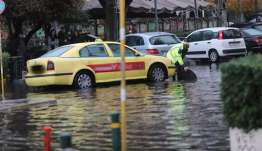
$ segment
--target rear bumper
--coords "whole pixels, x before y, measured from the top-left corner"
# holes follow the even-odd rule
[[[262,52],[262,45],[260,46],[252,47],[248,48],[248,51],[251,52]]]
[[[72,83],[72,77],[73,73],[62,73],[60,74],[46,74],[32,75],[28,75],[25,77],[25,81],[28,86],[36,87],[37,86],[41,86],[58,85],[71,85]]]
[[[225,50],[222,50],[223,54],[223,56],[226,56],[231,55],[229,56],[234,55],[246,55],[247,54],[247,50],[245,49],[229,49]]]

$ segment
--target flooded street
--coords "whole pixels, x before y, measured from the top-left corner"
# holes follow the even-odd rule
[[[220,74],[215,65],[210,67],[206,65],[194,66],[191,68],[198,76],[198,81],[194,83],[188,83],[168,81],[162,83],[150,84],[141,82],[137,83],[127,84],[127,90],[128,94],[127,105],[128,119],[127,124],[128,151],[229,151],[228,129],[223,119],[223,104],[220,98],[220,92],[219,88],[220,78]],[[110,113],[119,110],[120,102],[119,95],[120,89],[120,85],[107,85],[105,86],[100,86],[90,90],[79,90],[67,89],[59,90],[59,88],[26,93],[25,97],[29,99],[43,98],[49,100],[56,100],[56,103],[36,106],[0,113],[0,146],[2,151],[38,151],[43,149],[43,137],[42,130],[43,126],[52,126],[54,133],[54,137],[52,145],[55,150],[60,147],[58,136],[60,132],[67,132],[72,133],[74,148],[83,151],[110,151],[112,147],[110,120]]]

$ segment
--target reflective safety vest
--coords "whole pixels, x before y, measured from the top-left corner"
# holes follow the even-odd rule
[[[167,58],[169,58],[174,64],[178,62],[180,66],[181,65],[184,65],[183,58],[182,59],[182,54],[179,53],[180,49],[183,49],[183,44],[179,44],[177,45],[176,45],[171,48],[170,49],[167,54]]]

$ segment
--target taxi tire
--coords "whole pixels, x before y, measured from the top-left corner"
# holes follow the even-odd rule
[[[160,64],[156,64],[156,65],[151,66],[148,73],[148,80],[151,82],[160,82],[165,80],[167,75],[167,72],[164,66]],[[162,71],[163,76],[164,76],[162,80],[156,80],[157,78],[155,76],[154,72],[157,72],[155,71],[160,72]]]
[[[94,81],[94,77],[93,74],[87,71],[81,71],[77,73],[74,79],[74,83],[73,84],[75,88],[80,89],[90,88],[94,87],[95,83]],[[90,86],[86,87],[81,87],[81,84],[80,86],[78,81],[80,77],[81,78],[82,77],[86,77],[90,79],[91,81]]]

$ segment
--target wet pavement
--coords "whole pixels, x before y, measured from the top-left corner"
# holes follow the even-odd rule
[[[212,65],[211,68],[207,65],[198,65],[191,68],[198,75],[198,81],[193,83],[174,82],[170,80],[162,83],[152,84],[139,82],[128,84],[127,89],[128,94],[127,105],[128,118],[127,125],[128,150],[133,151],[229,151],[229,142],[228,129],[224,121],[222,105],[223,104],[219,96],[220,73],[216,65]],[[120,88],[118,84],[101,86],[88,90],[74,90],[70,88],[53,88],[40,90],[32,92],[22,92],[18,90],[19,94],[13,95],[17,98],[24,97],[34,101],[38,98],[57,101],[55,103],[21,108],[0,113],[0,148],[4,151],[20,150],[29,151],[38,151],[43,149],[42,136],[43,138],[42,130],[43,126],[50,125],[55,133],[52,145],[55,149],[60,148],[58,136],[61,132],[70,132],[73,137],[74,148],[83,151],[110,151],[112,146],[110,123],[110,119],[109,114],[114,111],[118,111],[120,102],[119,95]]]

